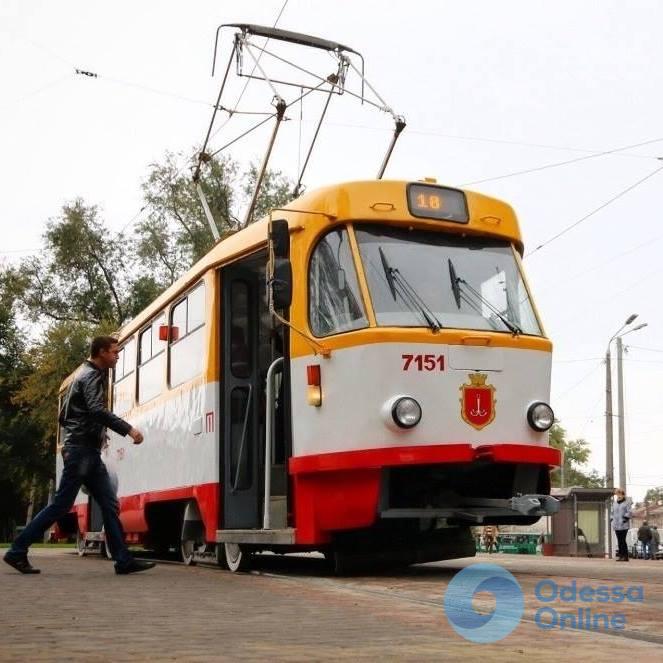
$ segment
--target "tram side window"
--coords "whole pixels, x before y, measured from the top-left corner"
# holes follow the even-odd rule
[[[368,323],[364,310],[357,277],[346,230],[342,228],[328,233],[317,245],[313,253],[309,268],[309,319],[312,331],[318,337],[367,327]]]
[[[133,378],[135,367],[135,340],[132,338],[121,348],[117,364],[114,371],[113,390],[113,412],[119,416],[121,416],[127,412],[133,407],[134,401],[134,382]]]
[[[159,339],[159,328],[165,324],[165,314],[162,314],[147,328],[142,331],[139,336],[138,398],[138,402],[142,404],[156,397],[162,392],[164,376],[166,342]]]
[[[205,289],[202,283],[174,306],[171,313],[170,378],[170,386],[173,387],[183,383],[201,374],[203,367],[205,308]]]

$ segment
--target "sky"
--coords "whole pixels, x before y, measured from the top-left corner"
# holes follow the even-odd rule
[[[129,230],[141,217],[141,184],[151,163],[162,160],[167,150],[179,154],[182,168],[204,140],[234,31],[222,29],[215,78],[210,74],[216,29],[221,23],[254,23],[307,33],[347,45],[365,56],[367,80],[407,123],[387,169],[386,178],[413,180],[428,177],[504,199],[516,209],[525,243],[525,269],[546,330],[554,345],[551,404],[569,439],[584,438],[593,450],[589,466],[605,472],[605,355],[608,342],[632,313],[648,326],[623,338],[627,351],[623,362],[628,491],[636,500],[663,481],[663,314],[660,304],[663,238],[660,207],[663,184],[663,83],[663,3],[656,1],[467,1],[413,0],[403,6],[369,0],[272,0],[100,2],[1,0],[0,9],[0,262],[16,262],[39,248],[47,220],[57,216],[63,204],[78,197],[97,206],[111,231]],[[334,99],[304,179],[307,188],[376,175],[394,126],[390,115],[346,95]],[[291,107],[277,141],[271,165],[295,180],[324,99],[318,93]],[[269,133],[266,127],[224,152],[244,165],[261,158]],[[218,117],[210,147],[216,150],[237,135],[258,116]],[[270,111],[271,90],[255,80],[246,88],[239,110]],[[331,74],[335,64],[327,54],[287,51],[300,65]],[[221,103],[233,107],[245,82],[234,80]],[[357,77],[348,75],[348,89],[358,90]],[[287,101],[301,93],[290,86]],[[97,74],[96,78],[75,73],[76,69]]]

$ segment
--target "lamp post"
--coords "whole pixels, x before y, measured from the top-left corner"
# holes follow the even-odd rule
[[[641,329],[647,326],[647,323],[643,323],[633,328],[628,330],[617,336],[616,340],[617,348],[617,370],[618,392],[618,435],[619,457],[619,479],[620,485],[625,491],[626,487],[626,467],[625,434],[624,402],[623,391],[623,348],[622,337],[627,334]]]
[[[613,430],[612,397],[612,384],[611,363],[610,346],[613,340],[629,325],[637,318],[637,314],[631,314],[617,332],[611,336],[608,342],[606,352],[606,454],[606,485],[609,489],[614,487],[614,467]]]

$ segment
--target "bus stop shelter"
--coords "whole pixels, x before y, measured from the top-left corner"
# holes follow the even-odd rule
[[[610,488],[594,488],[570,487],[568,488],[553,488],[550,493],[560,501],[560,511],[550,517],[551,527],[550,551],[553,555],[569,556],[604,557],[608,552],[608,543],[611,533],[609,528],[610,504],[614,489]]]

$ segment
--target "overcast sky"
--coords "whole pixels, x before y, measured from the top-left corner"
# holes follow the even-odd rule
[[[412,180],[435,176],[441,184],[460,185],[508,200],[518,213],[528,253],[573,224],[581,223],[526,258],[525,264],[537,304],[555,348],[551,405],[571,438],[584,437],[592,447],[591,466],[605,472],[605,369],[602,362],[608,340],[632,312],[649,326],[626,337],[625,383],[628,491],[639,499],[649,487],[663,484],[663,314],[660,291],[663,274],[661,200],[663,177],[663,115],[663,3],[656,0],[608,1],[413,1],[400,5],[362,0],[328,2],[295,0],[93,2],[0,0],[0,207],[1,221],[0,260],[16,260],[39,247],[46,221],[76,196],[99,206],[109,227],[118,231],[140,217],[140,186],[150,163],[162,159],[166,150],[191,154],[204,138],[221,78],[210,75],[215,30],[220,23],[253,23],[277,26],[341,42],[365,55],[367,77],[387,103],[408,121],[385,177]],[[326,183],[375,176],[393,126],[390,115],[345,97],[335,99],[304,182],[309,189]],[[311,97],[290,109],[272,163],[294,179],[322,100]],[[252,111],[270,110],[271,91],[254,81],[239,106]],[[256,132],[256,136],[228,153],[243,163],[261,158],[267,134]],[[217,149],[247,125],[224,125],[211,143]],[[222,32],[219,66],[224,67],[232,33]],[[317,56],[309,62],[333,72],[333,60]],[[74,74],[76,68],[98,74],[97,79]],[[307,53],[293,53],[298,63],[308,65]],[[232,107],[240,86],[225,101]],[[356,90],[356,77],[349,77],[348,86]],[[298,91],[287,87],[288,101]]]

